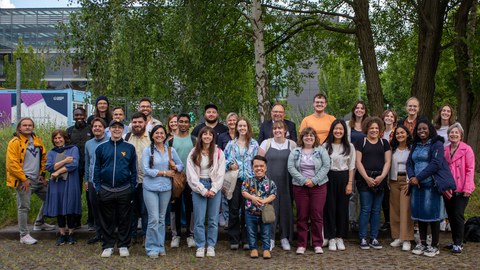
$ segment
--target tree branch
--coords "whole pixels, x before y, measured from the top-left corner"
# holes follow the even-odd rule
[[[353,20],[353,17],[350,16],[342,13],[331,12],[318,10],[302,10],[285,8],[277,6],[266,4],[262,4],[262,7],[270,8],[271,9],[289,12],[295,13],[312,14],[320,14],[330,16],[337,16],[352,20]]]

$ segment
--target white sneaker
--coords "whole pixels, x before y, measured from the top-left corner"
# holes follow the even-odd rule
[[[323,254],[324,252],[322,248],[323,247],[315,247],[314,250],[315,254]]]
[[[390,246],[394,247],[398,247],[402,246],[403,241],[399,239],[395,239],[394,241],[390,243]]]
[[[411,247],[411,243],[408,239],[407,241],[403,241],[402,247],[402,251],[410,251]]]
[[[187,245],[190,249],[191,248],[196,246],[194,238],[191,236],[189,237],[187,237]]]
[[[440,223],[440,231],[446,231],[446,226],[447,224],[444,218]]]
[[[275,246],[275,241],[276,240],[272,239],[270,241],[270,250],[271,252],[274,248]]]
[[[215,257],[215,251],[214,247],[209,246],[207,249],[206,256],[209,257]]]
[[[112,256],[114,252],[113,248],[108,248],[104,249],[101,255],[102,258],[108,258]]]
[[[119,249],[120,257],[128,257],[130,255],[129,252],[128,248],[126,247],[120,247]]]
[[[287,238],[283,238],[285,239],[281,239],[281,243],[282,249],[286,251],[290,251],[291,249],[290,243],[289,242]]]
[[[331,251],[335,251],[337,250],[336,241],[335,239],[330,239],[328,242],[328,249]]]
[[[325,239],[325,237],[323,243],[322,247],[326,247],[329,243],[329,239]]]
[[[178,248],[180,244],[180,237],[178,236],[174,236],[172,239],[171,244],[171,248]]]
[[[28,234],[20,238],[20,243],[26,244],[28,245],[32,245],[37,243],[37,240],[30,236],[32,235]]]
[[[196,251],[196,257],[199,258],[203,258],[205,255],[205,248],[198,248]]]
[[[243,250],[249,250],[250,249],[249,244],[244,244],[243,246]]]
[[[336,242],[337,250],[344,251],[346,249],[344,243],[343,239],[341,238],[336,238]]]
[[[51,225],[47,223],[44,223],[39,225],[35,224],[33,228],[33,231],[50,231],[55,229],[56,227],[55,225]]]
[[[449,222],[448,222],[445,227],[445,231],[451,231],[451,226]]]
[[[305,253],[306,248],[302,247],[298,247],[296,251],[297,252],[295,253],[300,255]]]

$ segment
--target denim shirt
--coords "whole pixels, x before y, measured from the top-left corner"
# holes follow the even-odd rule
[[[314,147],[313,158],[315,166],[315,176],[311,179],[314,184],[319,186],[324,184],[328,182],[328,178],[327,175],[330,169],[330,158],[327,151],[321,146],[319,146],[315,148]],[[292,176],[292,184],[298,186],[304,186],[307,179],[302,173],[300,167],[300,160],[301,152],[302,148],[296,147],[290,154],[288,160],[288,170]]]
[[[172,190],[172,180],[170,177],[158,176],[158,171],[164,171],[169,170],[169,164],[168,147],[165,143],[165,150],[163,155],[155,146],[153,156],[154,159],[153,168],[150,168],[149,164],[151,157],[151,150],[150,146],[146,147],[143,151],[142,156],[142,163],[144,174],[143,189],[150,191],[156,191],[160,192]],[[172,159],[176,165],[177,171],[181,172],[183,170],[184,166],[177,153],[174,148],[171,148],[172,155]]]
[[[246,179],[254,177],[253,169],[252,164],[253,157],[257,154],[259,146],[256,140],[252,138],[249,145],[248,149],[242,155],[239,147],[237,143],[237,137],[235,139],[229,142],[225,148],[226,166],[227,171],[230,165],[236,163],[239,168],[238,178],[242,180],[242,181]]]

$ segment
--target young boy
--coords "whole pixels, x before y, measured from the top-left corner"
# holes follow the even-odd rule
[[[258,258],[257,241],[257,231],[258,225],[260,225],[261,231],[261,237],[263,249],[263,259],[271,259],[270,248],[270,244],[271,224],[262,223],[262,214],[263,206],[273,201],[276,197],[276,187],[275,183],[266,177],[267,163],[265,157],[257,155],[252,159],[252,165],[255,177],[245,180],[242,185],[242,196],[246,199],[245,206],[245,217],[249,246],[251,250],[250,257],[253,258]]]

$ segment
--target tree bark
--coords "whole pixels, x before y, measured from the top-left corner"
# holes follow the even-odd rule
[[[418,0],[416,6],[419,26],[417,54],[417,59],[413,81],[412,80],[411,94],[419,99],[420,103],[420,114],[424,115],[431,118],[433,110],[433,98],[435,90],[435,76],[438,66],[441,50],[441,42],[443,30],[444,18],[449,0]]]
[[[366,82],[368,103],[371,110],[371,115],[378,116],[382,115],[384,108],[384,104],[383,93],[380,81],[379,72],[376,56],[374,43],[369,16],[369,0],[355,0],[352,4],[355,14],[354,20],[356,27],[356,35],[361,59]]]
[[[268,79],[266,67],[266,58],[264,42],[264,26],[262,18],[262,11],[261,0],[253,0],[252,3],[252,17],[251,21],[253,30],[254,47],[255,57],[255,77],[257,96],[258,120],[259,127],[265,120],[266,113],[269,109],[268,86]]]

